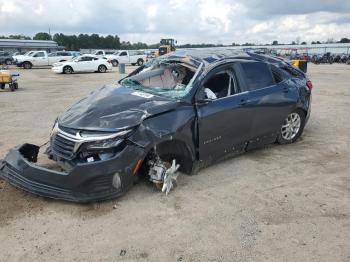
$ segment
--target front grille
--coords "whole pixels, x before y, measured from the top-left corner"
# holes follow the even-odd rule
[[[51,148],[54,154],[65,159],[69,160],[73,159],[74,155],[74,152],[75,142],[67,139],[63,137],[58,133],[59,134],[54,135],[51,141]]]
[[[159,55],[163,55],[167,53],[167,48],[165,47],[160,47],[159,50]]]

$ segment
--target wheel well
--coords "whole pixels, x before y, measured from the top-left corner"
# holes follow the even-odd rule
[[[67,65],[63,67],[63,72],[65,68],[71,68],[72,72],[74,72],[74,68],[73,70],[72,66]]]
[[[24,61],[22,64],[28,63],[32,65],[33,64],[29,61]]]
[[[176,159],[176,163],[180,165],[179,171],[188,174],[192,173],[193,165],[193,159],[190,151],[188,147],[184,142],[177,140],[169,140],[160,143],[150,150],[145,158],[146,162],[151,157],[156,154],[163,160],[171,163],[173,159]]]

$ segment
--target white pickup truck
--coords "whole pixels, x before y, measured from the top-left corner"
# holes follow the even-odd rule
[[[71,52],[65,51],[60,51],[48,54],[46,51],[35,51],[33,52],[32,52],[27,55],[22,56],[18,56],[14,61],[18,67],[22,67],[25,69],[29,69],[36,66],[50,66],[54,64],[54,63],[66,61],[70,60],[73,58],[73,54]]]
[[[113,66],[118,66],[119,63],[126,64],[138,65],[141,66],[146,61],[147,57],[147,55],[142,51],[132,50],[126,51],[128,50],[120,50],[122,51],[118,51],[113,54],[109,55],[105,55],[105,57],[109,60],[111,60]]]

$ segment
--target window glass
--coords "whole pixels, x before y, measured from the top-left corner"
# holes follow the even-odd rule
[[[50,57],[54,57],[58,54],[54,53],[51,53],[47,55]]]
[[[91,61],[95,58],[87,56],[85,57],[83,58],[85,58],[84,61]]]
[[[202,94],[200,94],[200,98],[201,97],[212,99],[217,99],[222,98],[233,95],[239,93],[239,91],[236,79],[233,71],[229,69],[225,69],[211,76],[204,82]]]
[[[44,57],[45,56],[44,52],[39,52],[35,54],[34,57]]]
[[[251,91],[263,88],[274,84],[274,80],[271,72],[270,69],[267,64],[259,62],[247,62],[241,64],[247,85],[248,90]]]
[[[276,66],[270,65],[271,71],[272,72],[275,83],[279,83],[286,79],[288,76],[286,72],[281,70],[282,69],[277,68]]]
[[[106,51],[105,54],[113,54],[115,52],[113,51]]]
[[[127,56],[127,52],[125,51],[124,51],[120,53],[119,56]]]

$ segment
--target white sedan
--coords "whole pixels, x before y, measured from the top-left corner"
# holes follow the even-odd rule
[[[82,55],[70,61],[62,62],[57,63],[53,64],[52,71],[56,73],[61,73],[70,74],[74,72],[98,72],[103,73],[107,71],[108,70],[112,70],[112,64],[110,60],[93,55]]]

